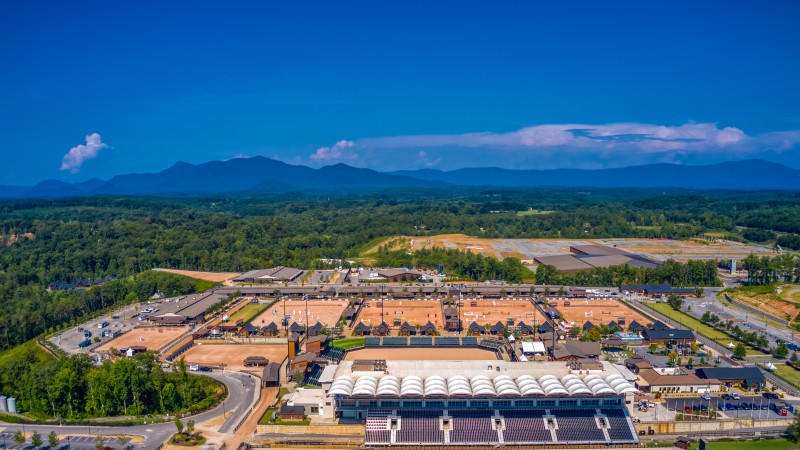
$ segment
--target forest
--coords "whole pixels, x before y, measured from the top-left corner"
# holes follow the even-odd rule
[[[688,238],[710,234],[740,241],[772,239],[791,249],[800,241],[800,194],[794,192],[670,191],[655,190],[499,189],[490,190],[471,189],[425,193],[418,191],[326,197],[301,194],[269,197],[197,197],[175,198],[99,197],[52,200],[21,200],[0,202],[0,310],[0,351],[119,303],[145,300],[157,289],[172,295],[204,286],[156,287],[147,271],[155,267],[218,271],[238,271],[282,265],[309,268],[323,268],[322,258],[359,260],[361,253],[382,238],[399,235],[416,236],[455,233],[491,238]],[[450,253],[397,254],[385,251],[379,256],[381,264],[431,266],[438,257],[446,261],[446,270],[467,278],[519,280],[532,277],[519,263]],[[676,285],[712,284],[709,267],[672,266],[652,272],[624,268],[600,269],[574,275],[547,273],[544,268],[537,282],[614,285],[621,281],[664,281]],[[82,291],[47,291],[47,284],[58,281],[97,280],[115,276],[117,280]],[[752,279],[771,278],[774,271],[768,270]],[[548,211],[535,215],[526,211]]]
[[[619,286],[623,284],[667,283],[674,287],[722,286],[717,276],[717,265],[715,261],[707,261],[691,260],[685,265],[672,260],[668,260],[656,268],[635,267],[624,265],[605,267],[600,267],[573,273],[558,272],[554,266],[546,265],[538,266],[536,272],[536,281],[540,284],[570,285],[577,286]]]
[[[224,395],[224,387],[212,378],[190,375],[184,362],[180,360],[175,363],[173,371],[164,371],[155,354],[148,352],[138,354],[131,358],[119,358],[113,361],[106,361],[97,366],[89,355],[81,354],[65,357],[37,360],[29,351],[26,356],[4,364],[0,382],[4,394],[16,398],[19,410],[39,419],[51,419],[76,420],[95,417],[136,416],[155,414],[173,414],[181,412],[202,410],[211,406]]]

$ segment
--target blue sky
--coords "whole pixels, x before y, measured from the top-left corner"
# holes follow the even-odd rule
[[[800,168],[800,2],[287,2],[279,5],[263,2],[90,2],[17,2],[3,5],[0,15],[0,153],[4,158],[0,184],[28,185],[50,178],[74,181],[123,173],[160,171],[179,161],[198,162],[260,155],[316,166],[340,162],[382,170],[492,166],[536,168],[567,167],[614,167],[654,162],[703,163],[760,156]]]

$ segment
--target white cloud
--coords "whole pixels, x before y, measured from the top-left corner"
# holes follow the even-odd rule
[[[86,144],[80,144],[70,149],[68,153],[63,156],[60,170],[68,170],[74,173],[79,172],[84,162],[87,160],[95,158],[101,150],[109,147],[101,141],[101,137],[97,132],[86,136]]]
[[[437,166],[446,170],[463,167],[492,166],[515,168],[554,168],[561,167],[584,168],[615,167],[662,162],[697,164],[736,159],[768,157],[795,149],[800,150],[800,130],[749,135],[737,127],[721,127],[714,123],[689,123],[673,126],[627,122],[603,124],[582,124],[578,123],[537,125],[503,133],[485,132],[454,134],[394,136],[367,138],[351,141],[341,141],[330,147],[319,148],[310,158],[312,163],[329,164],[340,162],[383,170]]]
[[[329,147],[321,147],[316,150],[317,151],[309,156],[312,162],[323,164],[348,163],[356,163],[360,157],[352,150],[355,145],[353,141],[342,140]]]

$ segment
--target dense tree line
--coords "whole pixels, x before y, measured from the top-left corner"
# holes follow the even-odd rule
[[[760,257],[751,254],[743,260],[744,269],[748,272],[748,285],[765,285],[777,282],[800,282],[800,258],[789,254],[784,254],[773,257],[766,256]]]
[[[99,417],[176,413],[207,408],[224,395],[224,388],[212,378],[189,375],[185,362],[181,360],[174,365],[174,371],[168,372],[163,370],[155,354],[146,351],[131,358],[119,358],[96,366],[88,355],[82,354],[52,360],[38,361],[33,358],[22,358],[5,365],[0,380],[4,394],[17,398],[18,409],[34,417],[43,418],[61,418],[66,420]]]
[[[635,267],[624,265],[594,268],[573,273],[558,272],[554,266],[548,265],[541,265],[536,268],[536,284],[550,284],[580,286],[618,286],[624,284],[667,283],[673,286],[722,286],[718,278],[716,262],[712,260],[708,261],[691,260],[686,264],[682,264],[673,260],[668,260],[656,268]]]
[[[800,250],[800,234],[786,234],[781,236],[777,239],[776,243],[782,247],[788,249],[796,250]]]
[[[534,274],[516,258],[506,258],[501,261],[480,255],[454,249],[423,249],[413,253],[409,253],[405,251],[388,251],[383,245],[378,251],[376,258],[376,264],[381,267],[411,267],[423,269],[436,269],[438,264],[442,264],[447,272],[458,278],[466,278],[479,281],[492,280],[503,280],[513,283],[520,283],[526,280],[532,279]]]

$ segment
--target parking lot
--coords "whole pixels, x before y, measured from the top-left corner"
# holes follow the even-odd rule
[[[160,299],[144,303],[139,303],[122,308],[114,312],[86,322],[52,337],[50,341],[68,353],[73,354],[87,352],[105,344],[121,334],[131,330],[135,326],[147,323],[138,319],[143,316],[142,311],[148,308],[154,309],[159,308],[157,314],[161,314],[164,304],[174,299]],[[78,346],[86,339],[90,339],[90,345],[82,348]],[[104,327],[98,327],[104,322],[108,324]],[[92,336],[86,335],[87,330]],[[100,338],[96,343],[95,338]]]
[[[665,404],[669,410],[679,412],[693,412],[702,416],[702,412],[707,412],[710,405],[726,416],[732,418],[748,417],[765,419],[770,418],[780,418],[779,409],[784,403],[782,400],[767,399],[762,396],[742,396],[739,400],[727,399],[722,399],[721,396],[713,396],[710,401],[699,398],[673,399],[668,399]]]

